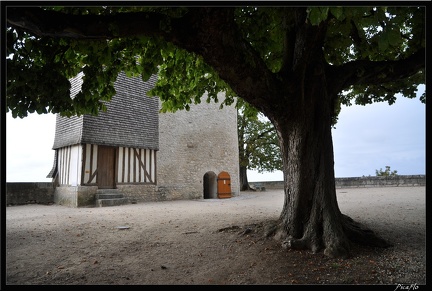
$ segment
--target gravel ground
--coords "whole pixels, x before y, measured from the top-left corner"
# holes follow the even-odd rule
[[[338,199],[340,208],[343,213],[348,215],[355,220],[363,223],[378,233],[385,239],[393,243],[394,247],[385,250],[378,258],[377,264],[385,271],[383,281],[386,283],[415,284],[420,285],[426,284],[426,191],[425,187],[385,187],[381,188],[368,188],[338,189]]]
[[[4,281],[6,285],[189,285],[193,284],[208,285],[246,285],[317,284],[324,285],[345,284],[368,285],[375,284],[390,285],[389,290],[413,289],[426,284],[426,187],[385,187],[381,188],[357,188],[337,189],[338,202],[341,212],[366,225],[394,244],[390,249],[379,249],[354,246],[353,257],[345,260],[330,259],[322,255],[303,251],[284,250],[278,241],[263,238],[258,226],[250,233],[244,231],[268,220],[277,219],[281,213],[283,202],[283,190],[269,190],[262,192],[241,192],[240,196],[229,199],[211,199],[142,203],[111,207],[95,208],[70,208],[58,205],[27,205],[6,207],[6,274]]]

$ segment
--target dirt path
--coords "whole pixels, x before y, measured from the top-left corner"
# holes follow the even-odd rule
[[[277,219],[281,211],[283,202],[283,191],[241,192],[240,196],[223,200],[215,199],[143,203],[101,208],[72,208],[56,205],[35,205],[13,206],[6,208],[6,285],[27,284],[201,284],[412,284],[422,285],[426,283],[426,219],[425,187],[388,187],[384,188],[358,188],[337,190],[339,205],[342,212],[367,225],[395,244],[386,250],[354,247],[355,254],[352,258],[345,260],[328,259],[321,254],[283,250],[275,240],[263,239],[260,232],[247,232],[247,226],[271,219]]]

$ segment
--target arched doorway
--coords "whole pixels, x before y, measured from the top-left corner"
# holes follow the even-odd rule
[[[203,178],[203,193],[204,199],[208,199],[217,198],[217,176],[214,172],[210,171],[206,173],[205,174]]]
[[[217,182],[217,194],[218,198],[231,198],[231,181],[230,176],[227,172],[223,171],[218,175]]]

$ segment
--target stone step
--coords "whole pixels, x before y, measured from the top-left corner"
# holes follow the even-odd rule
[[[115,194],[122,193],[117,189],[97,189],[97,193],[100,194]]]
[[[99,194],[97,193],[95,198],[98,199],[110,199],[123,198],[123,194],[119,193],[115,194],[107,193],[99,193]]]
[[[96,207],[100,207],[115,206],[123,205],[127,203],[127,199],[123,197],[123,194],[117,189],[98,189],[96,195]]]
[[[97,199],[96,202],[96,207],[101,207],[114,206],[118,206],[126,204],[127,200],[126,198],[116,198],[112,199]]]

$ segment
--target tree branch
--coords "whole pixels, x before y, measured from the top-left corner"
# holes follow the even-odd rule
[[[394,61],[372,61],[362,60],[349,62],[340,66],[327,66],[327,77],[328,87],[331,92],[339,92],[348,88],[352,85],[375,85],[398,80],[402,80],[415,74],[420,70],[425,68],[425,49],[423,48],[410,56],[408,58]]]
[[[120,13],[116,15],[73,15],[55,11],[47,10],[36,7],[7,7],[7,12],[6,16],[8,24],[13,27],[27,32],[35,36],[62,37],[81,39],[109,39],[121,37],[128,37],[150,35],[162,36],[167,34],[161,28],[160,24],[169,20],[169,17],[162,14],[156,13],[135,12],[131,13]]]
[[[350,31],[350,36],[353,41],[353,44],[356,50],[358,50],[360,55],[361,55],[362,51],[361,52],[362,46],[362,41],[357,28],[353,20],[351,20],[350,23],[351,28]],[[344,21],[346,21],[345,19]]]
[[[292,69],[293,58],[295,46],[295,42],[296,32],[294,27],[289,27],[289,24],[292,20],[287,18],[293,18],[296,12],[292,12],[292,9],[284,8],[283,23],[283,29],[285,33],[283,37],[283,56],[282,65],[280,71],[284,76],[286,72]]]
[[[177,38],[174,42],[177,45],[197,54],[202,56],[206,63],[212,66],[222,80],[229,84],[234,92],[256,108],[262,112],[270,112],[275,109],[272,107],[276,102],[282,91],[282,84],[275,74],[270,71],[265,63],[258,53],[254,50],[250,43],[244,39],[237,25],[234,20],[234,8],[206,7],[204,8],[191,8],[189,16],[187,20],[190,28],[187,35],[181,36],[178,32],[173,32]],[[261,82],[264,78],[268,82]]]
[[[74,15],[33,7],[7,7],[7,21],[8,25],[36,36],[61,37],[80,39],[106,39],[147,36],[154,37],[161,37],[188,51],[201,55],[208,64],[213,67],[222,79],[229,83],[238,96],[246,96],[248,102],[262,111],[269,111],[269,106],[273,105],[281,91],[282,84],[268,68],[248,42],[243,39],[234,21],[234,7],[192,7],[187,14],[179,18],[174,18],[155,12],[145,12],[119,13],[115,15]],[[261,82],[263,78],[269,82]]]

